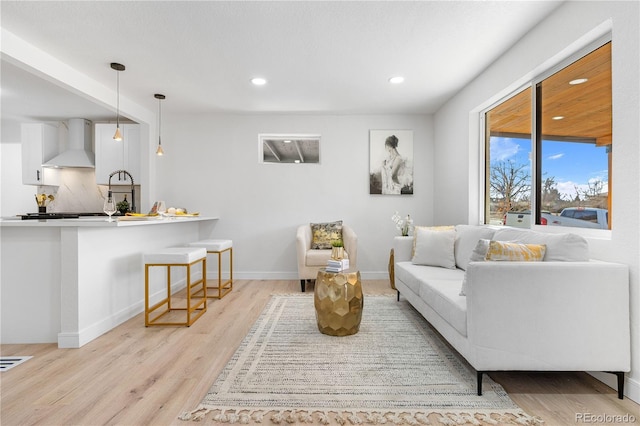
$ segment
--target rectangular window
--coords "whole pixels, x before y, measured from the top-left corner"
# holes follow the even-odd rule
[[[258,134],[258,141],[259,163],[284,164],[315,164],[319,163],[320,157],[320,140],[321,136],[317,134]]]
[[[611,204],[610,165],[612,143],[611,46],[610,42],[536,84],[536,116],[539,129],[536,135],[537,159],[537,223],[544,223],[544,217],[549,225],[610,229],[608,218]],[[584,220],[580,214],[573,215],[573,210],[598,213],[597,218]]]
[[[611,173],[612,135],[611,56],[611,42],[608,42],[549,76],[493,107],[485,113],[485,223],[501,223],[512,226],[529,227],[533,224],[605,229],[611,229]]]
[[[486,160],[485,173],[485,217],[487,223],[498,224],[508,224],[521,227],[529,227],[531,214],[531,129],[532,125],[531,104],[531,88],[527,88],[491,109],[485,113],[486,139],[485,156]]]

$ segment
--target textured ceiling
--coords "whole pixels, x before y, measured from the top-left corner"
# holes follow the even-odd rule
[[[158,107],[153,93],[164,93],[163,112],[200,113],[222,112],[243,113],[432,113],[561,3],[544,1],[463,1],[385,2],[315,1],[311,2],[137,1],[52,1],[36,2],[2,1],[1,20],[3,29],[36,46],[107,87],[115,87],[116,75],[108,63],[119,62],[128,67],[120,76],[121,95],[153,111]],[[10,99],[5,97],[20,81],[20,73],[2,63],[2,117],[30,113],[30,106],[21,105],[19,96]],[[35,94],[27,94],[30,86],[41,92],[41,109],[51,108],[53,103],[46,99],[47,89],[36,84],[23,84],[24,99]],[[249,83],[254,76],[266,77],[268,85],[256,87]],[[404,76],[405,82],[399,85],[390,85],[388,79],[395,74]],[[55,102],[72,107],[73,100],[63,101],[58,98]],[[88,114],[103,114],[83,105]],[[56,112],[37,111],[44,116],[55,116]]]

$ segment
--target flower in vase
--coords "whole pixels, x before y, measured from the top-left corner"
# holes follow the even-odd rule
[[[413,229],[413,219],[412,221],[409,214],[403,219],[396,210],[391,218],[395,224],[397,229],[400,231],[402,236],[408,236],[410,231]]]

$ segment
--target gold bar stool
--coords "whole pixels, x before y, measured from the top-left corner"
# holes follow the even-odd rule
[[[145,326],[171,326],[175,325],[190,326],[206,311],[206,259],[207,253],[204,248],[188,247],[175,247],[164,249],[154,252],[142,254],[145,265]],[[186,268],[186,308],[177,308],[172,306],[171,279],[171,269],[176,266]],[[166,297],[150,307],[149,280],[150,267],[166,267],[167,272],[166,285]],[[163,317],[173,311],[186,311],[186,320],[182,322],[169,320],[165,321]],[[196,281],[192,281],[191,267],[199,263],[201,264],[202,272],[202,278]],[[203,296],[195,296],[198,292],[203,292]],[[152,317],[156,310],[160,310],[156,315]]]
[[[190,247],[200,247],[205,248],[208,254],[218,254],[218,286],[207,286],[208,289],[213,290],[217,290],[217,297],[212,291],[207,296],[220,299],[230,292],[233,287],[233,253],[232,240],[224,239],[212,239],[208,240],[203,240],[195,242],[189,244]],[[229,251],[229,279],[223,282],[222,275],[222,254]]]

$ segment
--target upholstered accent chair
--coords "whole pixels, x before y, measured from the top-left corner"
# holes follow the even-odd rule
[[[301,284],[301,291],[305,293],[305,285],[307,280],[315,279],[319,269],[326,267],[327,263],[331,256],[331,248],[313,248],[314,244],[313,233],[311,224],[306,224],[298,227],[296,237],[296,245],[298,269],[298,273]],[[345,225],[341,225],[342,239],[344,246],[345,254],[345,258],[349,259],[349,269],[356,269],[357,251],[357,236],[351,227]]]

